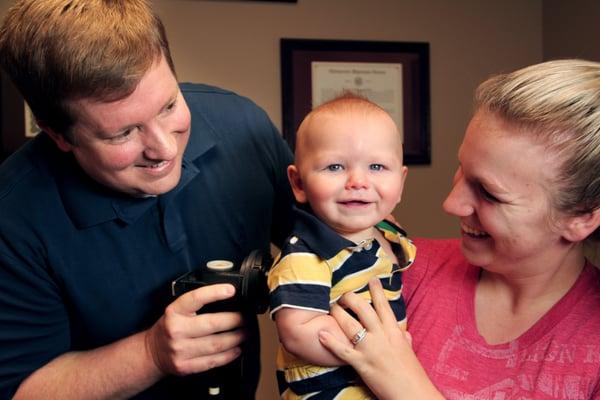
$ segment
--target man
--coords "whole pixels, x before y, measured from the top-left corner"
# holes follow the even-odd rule
[[[233,296],[234,286],[219,284],[187,292],[172,302],[169,284],[179,276],[214,259],[227,259],[239,264],[254,248],[268,251],[269,241],[280,242],[287,233],[292,196],[284,173],[293,156],[263,111],[246,99],[227,91],[203,85],[177,84],[163,25],[146,0],[18,0],[9,11],[0,31],[0,63],[28,102],[43,132],[0,166],[0,398],[158,398],[205,397],[215,375],[197,374],[236,360],[221,395],[232,399],[253,398],[259,374],[256,320],[243,320],[239,313],[198,313],[205,304]],[[239,368],[239,354],[244,353],[243,380]]]

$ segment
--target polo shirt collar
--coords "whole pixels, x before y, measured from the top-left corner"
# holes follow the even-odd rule
[[[303,205],[299,207],[294,205],[295,219],[294,232],[304,241],[313,252],[323,259],[329,259],[338,254],[341,250],[349,248],[356,249],[363,247],[363,243],[357,244],[343,237],[314,215],[308,206]],[[384,220],[375,226],[385,235],[384,231],[393,232],[400,236],[406,236],[406,232],[396,225],[386,220]]]
[[[294,207],[295,217],[294,232],[310,247],[313,252],[323,259],[329,259],[333,257],[345,248],[356,247],[355,243],[341,236],[330,227],[315,216],[306,210],[298,207]]]
[[[57,183],[62,201],[66,211],[74,223],[79,228],[86,228],[115,219],[119,219],[128,224],[133,222],[155,203],[156,197],[138,198],[114,191],[98,183],[85,174],[71,154],[67,154],[68,162],[62,166],[70,169],[57,175]]]

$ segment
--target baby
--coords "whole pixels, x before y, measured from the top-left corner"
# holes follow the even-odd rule
[[[295,164],[288,167],[288,177],[298,204],[293,234],[285,243],[269,274],[271,316],[275,321],[281,343],[277,361],[280,392],[283,399],[304,399],[318,394],[317,399],[368,399],[374,397],[366,386],[362,385],[354,370],[322,347],[318,339],[318,331],[325,330],[335,333],[341,339],[349,341],[329,313],[330,306],[346,292],[352,291],[369,299],[368,282],[374,275],[380,279],[401,327],[406,327],[405,305],[401,295],[402,285],[401,272],[410,266],[417,252],[402,229],[385,219],[400,201],[407,171],[403,163],[402,139],[393,120],[385,110],[368,100],[353,94],[346,94],[319,106],[309,113],[299,127],[296,139]],[[350,341],[356,346],[367,334],[363,328]]]

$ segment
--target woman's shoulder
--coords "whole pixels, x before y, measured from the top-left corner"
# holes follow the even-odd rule
[[[413,242],[417,248],[414,264],[402,275],[407,296],[420,287],[422,283],[427,283],[426,287],[433,282],[449,282],[462,277],[469,266],[462,253],[459,239],[436,239],[414,238]]]
[[[417,248],[417,259],[422,264],[443,264],[449,261],[458,261],[463,259],[460,247],[460,240],[456,238],[440,239],[416,238],[411,239]]]

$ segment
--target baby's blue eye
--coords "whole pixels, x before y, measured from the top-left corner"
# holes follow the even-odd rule
[[[371,164],[370,167],[370,169],[375,171],[379,171],[384,169],[384,166],[381,164]]]
[[[343,169],[342,165],[340,164],[331,164],[326,167],[327,170],[332,171],[339,171]]]

